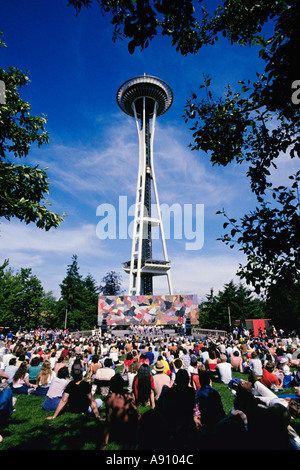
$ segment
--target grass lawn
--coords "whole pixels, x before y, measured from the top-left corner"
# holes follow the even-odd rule
[[[92,416],[87,416],[69,413],[67,412],[63,413],[53,420],[46,420],[46,416],[51,416],[54,412],[46,412],[42,410],[43,397],[19,395],[15,406],[15,410],[12,415],[9,426],[0,431],[4,439],[0,445],[0,450],[97,450],[102,439],[103,424]],[[234,397],[232,393],[225,384],[213,382],[213,387],[218,390],[222,398],[223,405],[226,415],[232,410]],[[111,441],[107,446],[107,450],[120,450],[125,448]],[[300,435],[300,419],[292,420],[291,424]],[[238,373],[234,373],[234,377],[247,379],[247,376]],[[294,388],[285,389],[284,393],[294,393]],[[141,414],[150,408],[145,407],[140,409]],[[106,416],[104,408],[100,413],[102,417]]]

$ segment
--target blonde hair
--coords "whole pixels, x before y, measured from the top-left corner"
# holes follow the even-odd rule
[[[133,373],[137,373],[139,369],[140,365],[141,364],[137,361],[133,361],[130,365],[128,369],[128,372]]]
[[[45,360],[42,365],[41,369],[36,378],[36,381],[37,385],[44,386],[48,384],[48,380],[52,373],[50,361],[46,360]]]
[[[202,363],[200,363],[197,368],[198,372],[198,374],[204,371],[206,371],[206,368],[204,364]]]

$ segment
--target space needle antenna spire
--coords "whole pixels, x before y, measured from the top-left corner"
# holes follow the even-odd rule
[[[125,82],[119,89],[117,93],[117,102],[122,111],[135,119],[138,134],[139,146],[139,159],[134,222],[131,255],[131,259],[123,264],[123,268],[129,275],[129,295],[153,295],[153,276],[167,276],[169,294],[173,295],[170,271],[170,263],[168,259],[157,188],[153,160],[153,144],[156,118],[166,112],[170,107],[173,101],[173,94],[171,89],[163,80],[145,74],[134,78]],[[152,249],[152,229],[155,225],[159,227],[163,254],[163,260],[153,260]],[[155,198],[157,217],[151,217],[151,197],[153,188]]]

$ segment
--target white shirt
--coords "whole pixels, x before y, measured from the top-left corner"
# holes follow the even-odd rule
[[[191,375],[192,374],[198,374],[198,370],[197,367],[192,366],[190,365],[187,370],[190,377]]]
[[[230,363],[226,362],[222,362],[217,364],[216,369],[219,373],[221,382],[228,384],[232,378],[232,368]]]
[[[249,361],[249,365],[251,369],[256,375],[261,376],[263,375],[262,366],[261,360],[259,359],[252,359]]]
[[[52,399],[53,398],[61,397],[69,381],[67,379],[57,378],[59,377],[54,377],[54,378],[51,383],[51,384],[47,393],[47,397]]]

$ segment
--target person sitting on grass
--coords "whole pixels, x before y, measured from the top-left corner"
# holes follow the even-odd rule
[[[13,411],[13,407],[16,400],[16,399],[13,395],[11,388],[10,389],[9,387],[2,390],[0,390],[0,429],[4,428],[5,427],[9,424],[9,420],[11,416]],[[3,438],[1,434],[0,437],[0,442],[2,442]]]
[[[9,360],[9,365],[5,367],[5,368],[4,372],[7,377],[6,381],[9,385],[12,384],[13,378],[13,377],[18,369],[18,367],[16,364],[16,358],[14,357]]]
[[[138,427],[141,416],[137,408],[134,396],[132,393],[128,393],[124,388],[124,381],[120,374],[118,373],[111,377],[109,393],[106,400],[106,418],[104,430],[104,436],[103,441],[100,447],[100,450],[104,450],[111,436],[112,440],[122,443],[129,444],[136,444],[138,437]]]
[[[28,393],[36,388],[36,385],[33,384],[29,382],[29,374],[27,370],[27,363],[23,362],[19,367],[15,374],[13,378],[13,381],[11,386],[12,388],[13,394],[28,394]]]
[[[205,432],[209,432],[213,431],[216,425],[219,421],[225,417],[225,413],[222,402],[221,397],[219,393],[216,389],[212,388],[212,381],[210,371],[200,371],[199,374],[200,390],[196,390],[196,402],[198,406],[201,416],[201,420],[202,430]]]
[[[46,398],[42,406],[43,410],[48,411],[55,411],[63,395],[65,389],[70,380],[69,379],[69,372],[68,367],[64,367],[59,369],[57,376],[53,379],[47,392]]]
[[[93,384],[93,388],[92,390],[94,394],[98,390],[102,396],[107,396],[107,395],[109,391],[109,384],[111,379],[115,374],[115,370],[113,367],[113,362],[111,358],[107,357],[104,361],[104,366],[97,369],[94,380]]]
[[[281,388],[282,390],[283,384],[283,377],[274,373],[275,369],[275,363],[272,361],[268,361],[265,365],[263,369],[263,375],[261,379],[260,378],[261,383],[267,387],[267,388],[272,389],[276,391]]]
[[[46,396],[53,379],[57,375],[53,372],[51,368],[51,364],[49,360],[45,360],[42,365],[41,369],[36,378],[36,384],[37,388],[32,392],[31,393],[38,396]]]
[[[227,356],[225,355],[221,355],[221,363],[217,364],[216,369],[216,371],[218,375],[218,379],[223,383],[228,384],[232,379],[232,368],[231,364],[227,361]]]
[[[89,413],[93,412],[96,418],[99,419],[99,410],[103,405],[102,399],[94,398],[91,392],[91,385],[83,379],[83,372],[81,366],[78,364],[74,364],[71,373],[73,380],[69,382],[65,389],[65,391],[53,415],[46,418],[47,419],[55,419],[58,415],[65,407],[67,404],[67,410],[72,413]]]
[[[140,368],[140,364],[138,361],[134,361],[129,365],[127,374],[128,386],[128,392],[133,392],[133,388],[132,390],[133,385],[133,381],[138,372],[139,368]]]
[[[29,379],[30,383],[35,384],[36,384],[36,378],[41,369],[42,365],[42,361],[40,357],[41,356],[36,356],[32,358],[29,364],[28,371],[29,375]]]
[[[238,350],[236,350],[231,354],[230,359],[230,363],[232,367],[232,370],[236,372],[237,371],[241,373],[243,373],[243,358],[240,354]]]
[[[162,361],[158,361],[153,368],[156,373],[153,377],[154,385],[154,396],[155,402],[157,401],[161,393],[162,389],[165,385],[169,387],[171,386],[171,380],[170,376],[165,373],[164,372],[164,365]]]
[[[122,375],[124,375],[128,373],[129,367],[135,360],[131,352],[128,352],[125,359],[124,360],[123,366]]]
[[[135,377],[134,378],[132,387],[133,393],[135,397],[136,402],[138,405],[155,407],[154,392],[154,383],[153,376],[151,373],[149,365],[145,364],[141,364]]]
[[[196,405],[195,396],[196,392],[194,388],[189,386],[189,381],[190,379],[187,370],[180,368],[176,374],[174,385],[171,387],[164,385],[162,391],[156,403],[155,411],[160,414],[162,418],[165,422],[167,427],[167,438],[172,449],[178,447],[179,445],[184,446],[184,448],[190,444],[196,432],[196,425],[194,416]]]

